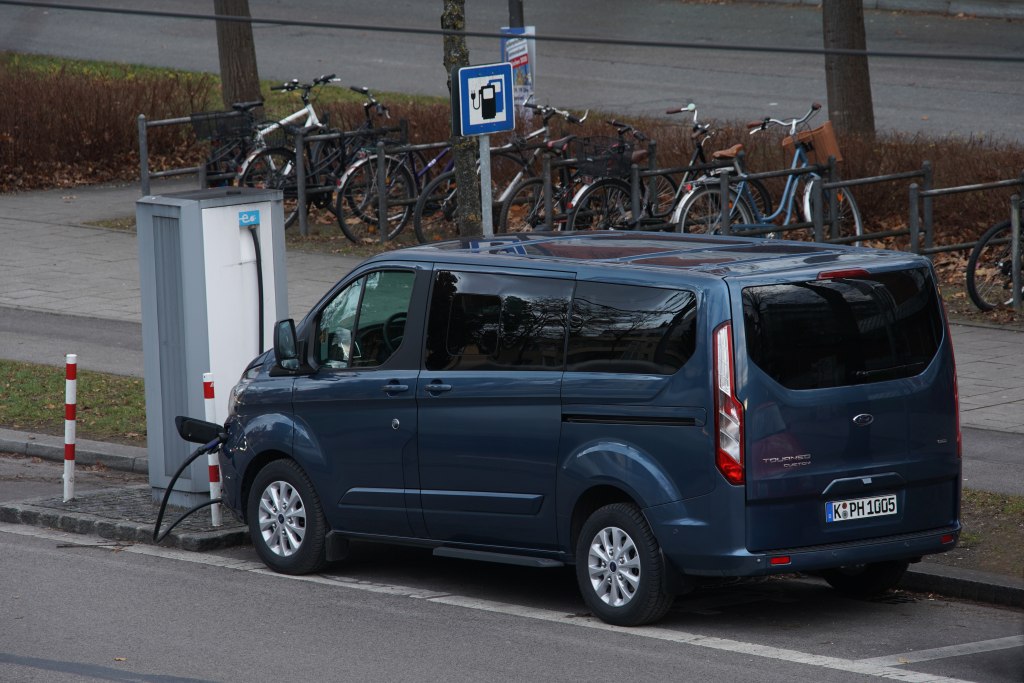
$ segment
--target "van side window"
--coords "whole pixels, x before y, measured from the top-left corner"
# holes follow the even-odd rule
[[[447,271],[435,273],[427,329],[425,368],[431,370],[560,370],[563,366],[567,311],[572,290],[572,281],[514,275]]]
[[[347,286],[326,305],[319,316],[315,356],[320,365],[332,368],[373,367],[383,364],[401,344],[415,275],[408,271],[378,271],[368,274]]]
[[[578,284],[572,307],[566,371],[654,374],[674,374],[695,352],[697,307],[695,294],[690,291],[629,285],[582,282]]]

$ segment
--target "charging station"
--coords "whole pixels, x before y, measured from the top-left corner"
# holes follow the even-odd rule
[[[174,473],[190,456],[190,445],[179,437],[174,425],[175,416],[203,417],[206,413],[203,384],[204,373],[211,373],[221,389],[216,392],[214,413],[219,424],[226,419],[229,392],[251,360],[272,345],[273,323],[288,316],[282,191],[245,188],[216,188],[139,198],[136,208],[142,316],[149,479],[156,502],[162,497]],[[168,502],[188,508],[210,498],[207,462],[194,462],[175,485]]]

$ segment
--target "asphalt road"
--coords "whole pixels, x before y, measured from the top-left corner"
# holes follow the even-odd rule
[[[462,681],[578,680],[858,681],[874,675],[909,681],[1018,681],[1024,660],[1019,611],[910,593],[875,602],[844,599],[816,580],[787,579],[733,584],[707,589],[679,601],[661,624],[632,630],[610,627],[587,617],[570,570],[536,570],[436,558],[421,550],[359,545],[352,560],[315,576],[291,577],[267,572],[249,547],[203,554],[143,545],[114,546],[99,539],[0,523],[0,567],[6,582],[0,597],[0,663],[5,681],[143,681],[160,682],[313,680]]]
[[[636,40],[641,46],[616,46],[540,41],[537,56],[537,101],[563,107],[595,108],[618,113],[655,114],[694,100],[708,118],[751,120],[770,115],[779,118],[803,115],[812,100],[826,101],[823,57],[696,49],[652,48],[643,43],[666,42],[742,46],[821,48],[821,11],[803,6],[691,3],[668,0],[540,2],[525,0],[525,19],[542,36],[572,36]],[[879,128],[941,136],[951,133],[1023,139],[1018,116],[1024,99],[1024,79],[1017,77],[1021,64],[879,57],[870,60],[875,115]],[[218,72],[214,23],[195,19],[168,19],[66,10],[50,10],[0,5],[0,49]],[[256,26],[254,35],[261,77],[271,79],[309,78],[335,71],[346,84],[367,85],[376,90],[447,96],[440,37],[324,27]],[[1019,22],[868,10],[865,17],[868,50],[953,55],[978,54],[1022,57]],[[253,17],[367,26],[439,29],[441,3],[418,0],[305,0],[297,13],[294,5],[267,0],[249,0]],[[490,33],[507,23],[507,0],[472,0],[467,3],[467,30]],[[77,5],[210,14],[209,0],[181,0],[172,5],[154,0],[80,0]],[[499,57],[497,39],[474,38],[469,41],[472,63],[490,63]]]

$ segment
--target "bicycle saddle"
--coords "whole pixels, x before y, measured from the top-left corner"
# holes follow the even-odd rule
[[[546,145],[548,149],[559,153],[563,153],[571,142],[577,137],[574,134],[557,139],[548,141]]]
[[[638,164],[642,162],[648,158],[649,152],[647,148],[642,149],[634,150],[631,155],[631,162]]]
[[[728,148],[716,151],[711,154],[713,159],[733,159],[743,150],[744,146],[741,142]]]
[[[263,100],[257,101],[236,102],[232,104],[232,108],[237,111],[242,112],[248,111],[255,108],[264,105]]]

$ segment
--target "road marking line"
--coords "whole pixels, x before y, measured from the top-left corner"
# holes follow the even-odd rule
[[[125,546],[120,551],[228,569],[255,573],[271,578],[299,581],[394,596],[420,599],[439,604],[474,610],[612,632],[622,635],[645,638],[754,656],[810,666],[915,683],[968,683],[957,679],[901,669],[891,665],[890,657],[861,660],[854,660],[818,655],[782,648],[741,641],[708,636],[656,626],[624,628],[607,624],[590,616],[579,616],[556,611],[450,594],[440,595],[433,591],[405,586],[315,575],[295,576],[275,573],[261,563],[246,561],[157,546],[139,544]],[[85,546],[96,546],[97,538],[32,527],[0,523],[0,531],[64,542]]]
[[[1024,646],[1024,635],[1016,635],[1007,637],[930,649],[909,652],[901,654],[858,660],[862,663],[870,663],[885,666],[894,666],[985,652],[1007,649]]]

